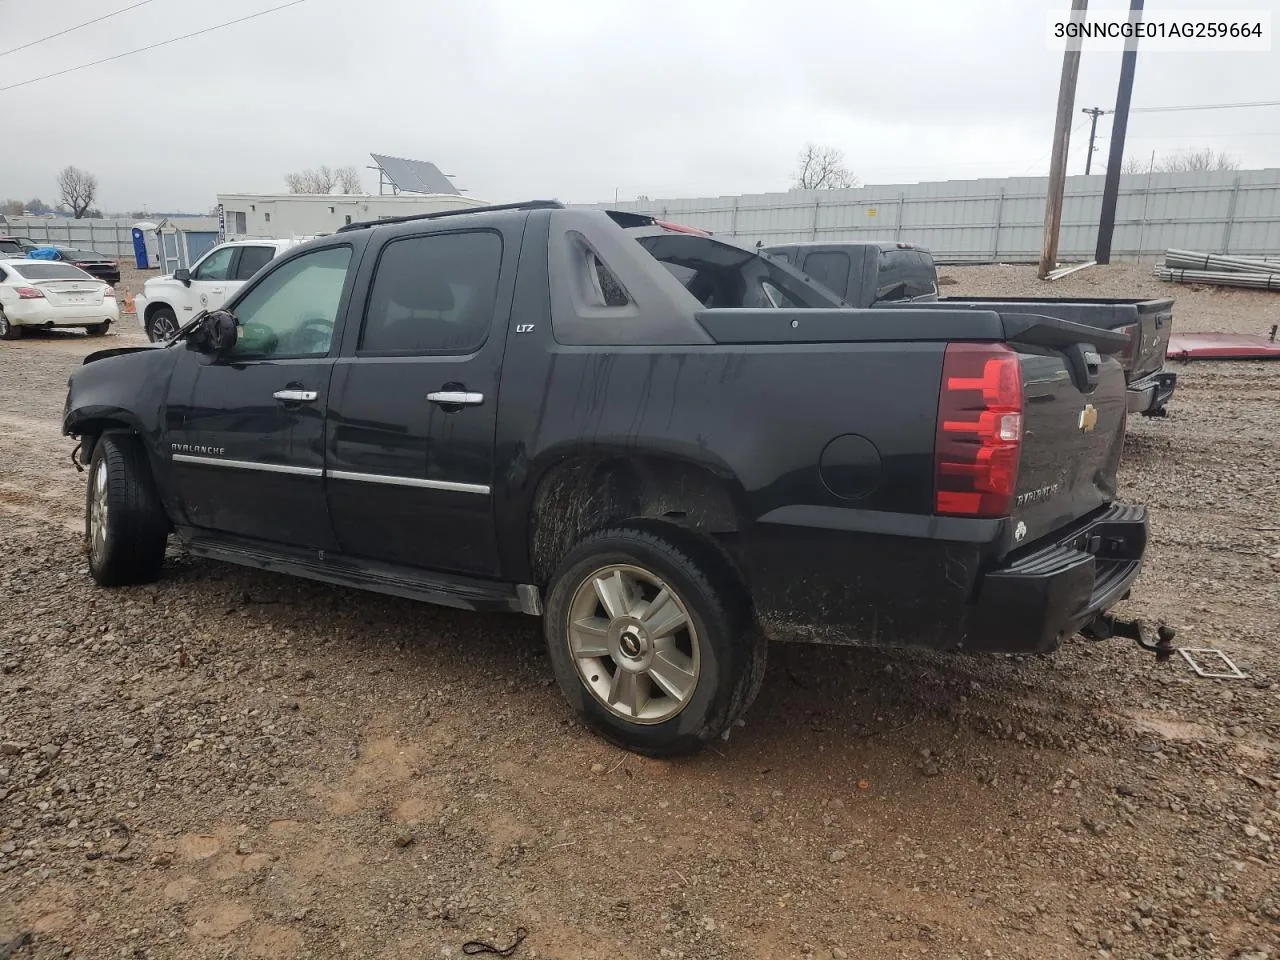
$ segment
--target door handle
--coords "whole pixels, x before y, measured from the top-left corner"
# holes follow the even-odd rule
[[[296,389],[283,389],[273,393],[273,399],[287,403],[312,402],[317,401],[318,395],[316,391]]]
[[[480,405],[485,401],[482,393],[462,391],[437,391],[428,394],[427,399],[431,402],[443,406],[471,406]]]

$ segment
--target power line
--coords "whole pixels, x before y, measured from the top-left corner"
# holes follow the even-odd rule
[[[56,38],[137,8],[153,1],[151,0],[140,0],[127,7],[123,8],[40,38],[4,51],[0,51],[0,57],[20,51],[48,40]]]
[[[1174,112],[1239,108],[1265,107],[1272,106],[1280,106],[1280,99],[1271,101],[1247,102],[1237,102],[1214,104],[1154,106],[1132,108],[1131,112]]]
[[[307,2],[307,0],[292,0],[286,3],[246,16],[227,21],[180,36],[151,44],[125,52],[16,83],[0,87],[0,92],[11,90],[41,81],[61,76],[151,50],[257,18]]]
[[[1130,139],[1181,139],[1185,140],[1204,139],[1230,139],[1250,137],[1269,137],[1280,136],[1280,130],[1270,132],[1210,133],[1186,133],[1168,134],[1130,135]]]

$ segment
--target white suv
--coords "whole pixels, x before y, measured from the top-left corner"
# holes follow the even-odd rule
[[[146,280],[142,293],[135,298],[135,308],[140,325],[153,342],[167,339],[199,311],[218,309],[250,278],[273,258],[301,243],[302,239],[275,240],[265,239],[227,242],[213,247],[188,270],[179,268],[173,275]]]

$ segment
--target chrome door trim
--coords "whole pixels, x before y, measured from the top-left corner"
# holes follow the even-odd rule
[[[334,479],[427,489],[486,495],[490,494],[491,489],[489,485],[455,482],[404,476],[384,475],[342,470],[328,470],[325,475]]]
[[[174,462],[238,469],[312,477],[323,477],[324,471],[320,468],[306,467],[290,465],[228,459],[175,453],[171,456]]]

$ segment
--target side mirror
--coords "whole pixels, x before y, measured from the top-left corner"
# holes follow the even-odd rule
[[[188,269],[184,268],[179,268],[173,274],[174,279],[189,287],[191,282],[190,273]]]
[[[218,357],[224,356],[232,350],[238,338],[238,322],[233,314],[225,310],[217,310],[205,314],[199,322],[199,328],[191,339],[194,346],[202,352]]]

